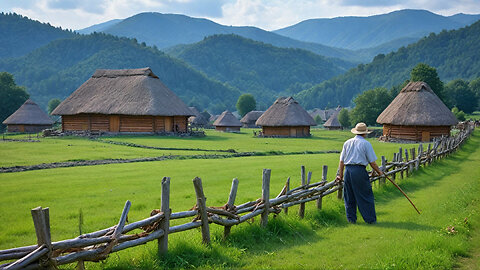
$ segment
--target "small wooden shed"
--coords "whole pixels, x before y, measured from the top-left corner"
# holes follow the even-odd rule
[[[331,130],[342,130],[343,128],[338,119],[338,117],[339,113],[337,111],[335,114],[334,112],[323,125],[326,129]]]
[[[248,128],[257,128],[256,122],[260,116],[265,112],[263,111],[251,111],[247,113],[240,121],[243,125],[243,127]]]
[[[257,121],[255,124],[262,127],[262,134],[265,136],[299,137],[305,137],[310,136],[310,126],[315,126],[316,123],[306,110],[302,108],[300,104],[291,97],[279,97],[274,103]]]
[[[449,136],[451,127],[459,122],[454,115],[433,91],[427,83],[423,82],[410,82],[403,88],[397,96],[381,114],[377,117],[377,123],[383,124],[383,134],[387,139],[391,138],[415,141],[420,141],[429,142],[433,137]]]
[[[172,132],[183,133],[188,131],[188,117],[193,114],[180,98],[164,85],[156,75],[149,68],[110,70],[98,70],[83,84],[56,108],[51,114],[62,115],[62,131],[98,131],[116,133],[157,133]]]
[[[216,130],[218,131],[229,132],[239,132],[242,125],[240,121],[229,111],[225,111],[214,121],[213,125],[214,125]]]
[[[51,128],[54,122],[36,103],[29,99],[21,106],[11,115],[3,121],[3,124],[7,125],[7,132],[17,132],[36,133],[41,131],[45,129]]]

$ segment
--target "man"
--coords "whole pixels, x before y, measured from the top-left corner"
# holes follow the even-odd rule
[[[366,167],[368,164],[380,175],[384,175],[375,162],[376,158],[372,145],[364,137],[373,131],[368,130],[365,123],[359,123],[350,131],[357,136],[348,140],[344,143],[340,158],[339,166],[336,181],[340,182],[344,179],[344,186],[343,186],[346,215],[348,222],[352,223],[356,223],[357,217],[357,206],[365,222],[371,224],[376,224],[376,217],[374,201],[374,197]]]

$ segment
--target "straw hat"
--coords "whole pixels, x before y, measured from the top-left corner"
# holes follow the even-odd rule
[[[368,130],[368,129],[366,124],[362,122],[357,124],[356,124],[355,128],[352,128],[351,131],[353,134],[357,134],[361,135],[364,134],[368,134],[374,131]]]

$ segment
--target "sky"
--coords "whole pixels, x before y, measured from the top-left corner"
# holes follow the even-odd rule
[[[142,12],[152,12],[184,14],[188,16],[206,18],[225,25],[244,26],[255,26],[267,30],[274,30],[289,26],[307,19],[318,18],[330,18],[344,16],[367,16],[386,13],[401,9],[425,9],[441,15],[452,15],[457,13],[480,14],[480,0],[0,0],[0,8],[1,12],[14,12],[42,22],[46,22],[63,28],[76,30],[114,19],[123,19]]]

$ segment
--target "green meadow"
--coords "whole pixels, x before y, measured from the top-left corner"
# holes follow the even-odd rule
[[[352,136],[348,131],[314,130],[312,138],[298,139],[253,138],[251,129],[238,134],[226,134],[208,130],[205,138],[188,138],[145,136],[125,136],[105,137],[101,139],[167,148],[218,150],[233,149],[238,152],[258,152],[264,154],[258,156],[215,159],[189,159],[188,154],[212,155],[218,153],[198,150],[163,150],[132,147],[73,137],[40,139],[40,142],[0,142],[0,167],[84,159],[131,158],[174,154],[184,158],[161,161],[51,169],[0,174],[0,249],[34,244],[36,238],[29,210],[37,206],[50,207],[51,230],[53,241],[76,237],[79,233],[79,212],[83,213],[83,223],[80,227],[84,233],[116,225],[126,199],[132,202],[128,220],[135,221],[147,217],[152,209],[159,208],[161,191],[160,182],[163,176],[171,176],[171,207],[173,212],[188,210],[196,204],[192,180],[196,175],[202,179],[208,206],[221,206],[227,201],[232,178],[237,177],[240,181],[236,204],[256,199],[261,196],[261,177],[263,168],[272,169],[271,196],[275,196],[281,189],[287,178],[291,176],[292,186],[300,185],[300,166],[305,165],[308,171],[313,171],[313,181],[320,181],[322,165],[329,165],[328,179],[333,180],[338,163],[339,153],[318,153],[322,151],[340,151],[344,141]],[[258,219],[232,228],[231,238],[222,240],[223,227],[211,224],[212,243],[209,247],[202,246],[200,230],[193,230],[170,235],[168,256],[157,258],[155,242],[111,255],[104,263],[87,263],[87,268],[126,269],[202,268],[213,269],[246,268],[251,269],[450,269],[463,266],[469,269],[478,265],[480,216],[480,166],[480,134],[478,130],[459,151],[447,158],[420,170],[410,177],[398,181],[423,213],[418,215],[403,196],[391,185],[374,186],[379,224],[367,225],[360,219],[356,226],[346,223],[343,203],[333,195],[324,198],[323,210],[317,210],[314,203],[308,203],[304,220],[296,217],[297,207],[290,208],[288,215],[271,216],[267,229],[260,228]],[[378,157],[385,155],[389,160],[400,147],[417,147],[416,143],[407,145],[383,143],[370,139]],[[455,226],[454,232],[447,232],[448,226]],[[175,220],[176,225],[190,220]],[[65,268],[74,268],[73,264]]]

